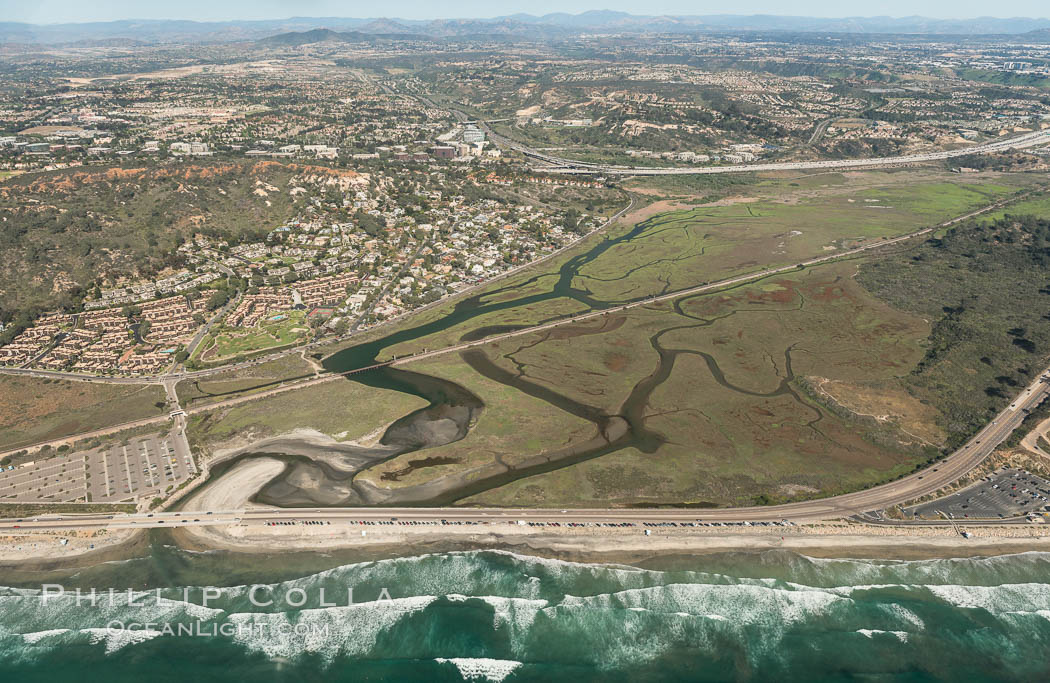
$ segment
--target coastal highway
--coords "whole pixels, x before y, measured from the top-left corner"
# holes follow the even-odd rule
[[[885,508],[933,493],[963,476],[985,459],[1022,421],[1026,413],[1044,400],[1050,392],[1050,367],[1029,385],[990,423],[956,452],[932,466],[895,481],[868,489],[827,498],[780,505],[732,508],[574,509],[389,508],[279,508],[122,514],[44,515],[16,520],[0,520],[0,531],[62,530],[148,528],[240,524],[264,525],[273,521],[317,520],[343,524],[367,521],[454,522],[565,522],[611,524],[654,522],[750,522],[786,520],[801,523],[841,519]],[[1015,524],[1017,520],[1003,520],[997,523]]]

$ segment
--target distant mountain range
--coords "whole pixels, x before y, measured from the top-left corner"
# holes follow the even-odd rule
[[[421,34],[408,32],[388,33],[378,33],[359,31],[340,32],[325,28],[320,28],[307,31],[286,32],[260,39],[258,43],[273,46],[294,46],[325,42],[341,42],[354,43],[365,42],[372,43],[390,40],[414,40],[422,38]]]
[[[380,18],[297,17],[279,20],[200,22],[181,20],[129,20],[106,22],[40,25],[0,21],[0,43],[29,45],[80,44],[119,44],[118,40],[140,43],[221,43],[264,40],[277,44],[305,44],[298,41],[315,37],[319,40],[364,41],[370,35],[387,39],[427,37],[437,39],[485,35],[527,39],[575,35],[582,33],[684,33],[720,31],[780,31],[800,33],[815,32],[862,34],[990,35],[1023,35],[1030,32],[1038,38],[1050,31],[1050,19],[1014,18],[937,19],[922,17],[865,17],[823,18],[763,15],[647,16],[598,9],[579,14],[555,13],[540,16],[517,14],[489,19],[445,19],[428,21]]]

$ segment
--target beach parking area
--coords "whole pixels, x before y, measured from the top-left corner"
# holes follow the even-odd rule
[[[104,503],[119,502],[159,495],[171,490],[196,474],[198,470],[192,458],[170,434],[139,437],[85,451],[62,453],[9,467],[0,472],[0,502],[35,503],[85,502]]]

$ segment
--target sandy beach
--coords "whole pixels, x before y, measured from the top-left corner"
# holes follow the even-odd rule
[[[95,560],[104,561],[115,555],[127,554],[145,534],[132,528],[94,531],[41,531],[21,533],[6,533],[0,536],[0,566],[16,566],[37,564],[43,562],[49,564],[67,564]]]
[[[736,552],[760,552],[777,548],[815,557],[914,559],[981,556],[1050,550],[1050,529],[1041,524],[961,527],[972,535],[966,539],[951,527],[894,527],[845,522],[826,522],[791,526],[717,527],[652,527],[646,536],[644,527],[534,527],[517,525],[513,520],[496,520],[486,525],[365,525],[341,520],[327,524],[307,525],[294,523],[274,526],[259,523],[181,527],[171,532],[179,547],[202,551],[217,550],[243,554],[318,553],[358,549],[375,555],[404,556],[440,550],[494,548],[570,560],[633,563],[660,556]],[[144,533],[135,530],[121,529],[90,532],[39,532],[0,537],[0,564],[20,567],[44,563],[51,569],[62,564],[80,565],[94,557],[129,556],[146,548]],[[248,500],[255,491],[285,467],[280,460],[262,457],[237,463],[215,484],[202,487],[187,499],[183,510],[269,509]]]
[[[286,553],[365,549],[403,555],[427,551],[436,543],[465,548],[503,548],[570,559],[604,559],[627,562],[660,555],[784,549],[816,557],[873,557],[891,559],[913,559],[1008,554],[1035,550],[1050,551],[1050,529],[1040,524],[965,528],[972,536],[966,539],[951,527],[893,527],[844,522],[829,522],[783,527],[654,527],[647,537],[643,528],[571,527],[531,527],[518,525],[508,520],[481,526],[381,526],[335,522],[323,525],[282,525],[240,524],[224,526],[183,527],[173,531],[181,546],[198,550],[223,550],[240,553]],[[284,464],[273,458],[259,458],[239,463],[212,485],[204,487],[187,501],[184,510],[269,508],[248,500],[261,484],[280,472]]]
[[[197,549],[220,549],[242,553],[320,552],[347,549],[400,548],[400,554],[412,554],[412,549],[443,542],[466,548],[504,548],[565,558],[602,558],[628,561],[660,555],[784,549],[816,557],[855,557],[897,559],[980,556],[1035,551],[1050,551],[1050,531],[1039,526],[970,527],[971,538],[963,538],[949,527],[900,528],[841,523],[828,523],[790,527],[716,528],[654,528],[648,537],[641,528],[535,528],[500,522],[484,526],[368,526],[352,524],[267,526],[238,524],[225,527],[187,527],[175,531],[181,545]]]
[[[758,552],[779,548],[814,557],[916,559],[987,556],[1036,551],[1050,552],[1050,530],[1041,525],[1000,527],[969,527],[972,538],[963,538],[948,527],[880,527],[848,523],[825,523],[790,527],[714,528],[654,528],[648,537],[641,528],[534,528],[501,522],[483,526],[369,526],[346,524],[265,526],[240,524],[172,529],[172,536],[180,547],[200,551],[217,550],[244,554],[323,553],[344,550],[362,550],[380,556],[404,556],[441,550],[495,548],[568,560],[634,563],[653,557],[731,552]],[[137,530],[118,529],[94,532],[44,532],[0,535],[0,566],[24,569],[55,569],[64,566],[85,566],[99,562],[137,556],[148,552],[147,534]],[[255,461],[237,476],[245,483],[273,472],[274,463]],[[232,497],[217,502],[235,502]]]

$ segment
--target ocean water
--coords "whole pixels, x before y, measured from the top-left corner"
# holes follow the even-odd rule
[[[433,553],[419,556],[345,563],[331,557],[310,560],[326,569],[312,571],[283,559],[245,561],[221,554],[195,554],[166,547],[150,557],[97,566],[62,579],[66,594],[26,581],[0,588],[0,681],[563,681],[935,681],[1050,681],[1050,554],[1030,553],[995,558],[910,561],[814,559],[783,551],[666,558],[643,567],[566,562],[494,550]],[[89,604],[88,586],[96,588],[96,605]]]

